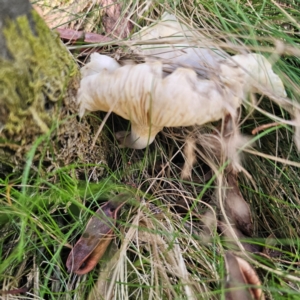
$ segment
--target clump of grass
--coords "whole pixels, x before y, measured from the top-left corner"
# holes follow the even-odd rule
[[[224,299],[226,272],[223,257],[229,245],[220,235],[216,222],[211,222],[208,228],[204,220],[208,214],[219,217],[216,193],[220,187],[214,177],[203,180],[210,169],[207,161],[214,161],[213,157],[205,158],[204,134],[212,131],[214,123],[203,128],[167,129],[159,134],[154,144],[143,150],[119,149],[111,134],[111,150],[113,159],[101,167],[105,168],[104,176],[99,171],[99,165],[96,158],[83,165],[75,155],[66,166],[60,165],[48,172],[43,172],[44,154],[36,164],[37,149],[42,144],[51,141],[51,135],[42,136],[28,154],[22,175],[13,173],[0,180],[0,254],[0,285],[4,291],[26,286],[29,293],[17,295],[17,299],[97,299],[113,297],[119,299]],[[250,134],[255,127],[273,122],[268,112],[284,120],[276,126],[260,132],[253,138],[256,148],[244,150],[243,166],[251,177],[241,173],[239,177],[239,188],[251,208],[254,227],[254,236],[245,242],[256,245],[261,253],[249,256],[249,262],[257,268],[266,296],[270,299],[297,299],[300,281],[298,268],[299,252],[299,155],[293,143],[293,130],[283,122],[290,117],[284,110],[265,99],[260,99],[262,109],[250,115],[251,105],[243,110],[240,126],[243,133]],[[157,19],[166,11],[176,14],[180,20],[213,38],[215,44],[232,54],[247,51],[261,52],[276,62],[274,68],[284,81],[290,100],[299,101],[299,60],[296,56],[299,45],[299,14],[293,1],[287,1],[279,5],[273,1],[215,1],[150,2],[126,1],[130,18],[135,24],[135,31]],[[135,205],[126,204],[122,209],[116,230],[116,237],[99,266],[89,274],[82,276],[66,273],[65,262],[71,246],[76,242],[87,222],[102,202],[110,198],[112,194],[129,190],[137,200]],[[182,178],[181,170],[186,161],[185,142],[192,136],[197,148],[190,178]],[[106,45],[101,45],[103,52],[127,54],[125,39]],[[108,131],[127,125],[116,116],[111,116],[106,124]],[[77,57],[79,51],[88,45],[72,45],[71,49]],[[55,159],[55,152],[47,153],[47,160]],[[222,164],[215,167],[221,175],[224,168]],[[80,21],[85,11],[74,16]],[[2,295],[8,299],[14,299],[14,295]],[[284,47],[277,46],[276,41],[283,43]],[[102,27],[98,23],[89,28]]]

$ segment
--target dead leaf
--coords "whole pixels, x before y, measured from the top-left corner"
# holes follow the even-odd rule
[[[92,217],[89,221],[83,234],[70,253],[67,260],[66,265],[69,272],[73,272],[79,275],[85,274],[89,272],[94,268],[105,252],[108,246],[115,235],[114,230],[118,212],[128,198],[128,194],[120,194],[115,197],[103,205],[97,210],[96,215]]]
[[[39,3],[34,3],[33,7],[44,20],[50,28],[59,28],[70,27],[70,23],[78,19],[78,15],[82,14],[87,8],[87,7],[91,5],[88,1],[84,0],[77,0],[73,1],[69,1],[64,4],[52,3],[48,5],[43,5]],[[83,19],[83,17],[80,18]]]
[[[66,28],[79,30],[83,30],[89,32],[99,31],[99,27],[101,20],[101,11],[99,8],[99,0],[73,0],[63,1],[54,0],[48,1],[46,5],[44,1],[38,1],[32,5],[33,7],[51,29],[58,28]]]
[[[87,43],[102,43],[111,41],[111,38],[104,36],[99,34],[86,32],[82,31],[79,31],[71,29],[63,28],[58,28],[55,30],[59,33],[60,37],[60,38],[73,41],[82,40]]]
[[[25,287],[26,288],[18,288],[5,291],[7,290],[2,290],[1,289],[0,294],[5,295],[12,295],[23,294],[27,293],[29,289]]]
[[[236,256],[229,252],[225,253],[225,262],[228,275],[226,285],[226,289],[230,289],[226,293],[225,300],[253,300],[251,299],[260,300],[264,300],[265,298],[261,289],[257,287],[247,287],[247,285],[257,286],[261,285],[259,278],[254,270],[248,262],[241,258]]]

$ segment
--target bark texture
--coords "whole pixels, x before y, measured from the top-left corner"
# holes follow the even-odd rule
[[[1,6],[0,15],[0,56],[3,58],[12,58],[10,57],[9,52],[6,46],[5,38],[2,31],[5,26],[5,21],[8,20],[13,20],[17,18],[18,16],[25,15],[30,23],[32,28],[34,28],[31,13],[32,8],[30,3],[28,1],[12,0],[1,0],[0,2]]]
[[[90,129],[93,128],[93,122],[87,119],[80,123],[76,118],[77,109],[75,98],[79,80],[79,72],[78,67],[73,58],[59,39],[58,35],[50,30],[45,23],[35,11],[27,0],[0,0],[0,136],[0,179],[13,171],[22,170],[25,160],[25,155],[35,144],[36,152],[33,158],[33,163],[48,160],[47,167],[44,171],[48,172],[62,165],[75,162],[79,156],[84,164],[105,161],[101,141],[96,146],[97,155],[88,153],[92,138]],[[44,139],[37,140],[44,133]]]

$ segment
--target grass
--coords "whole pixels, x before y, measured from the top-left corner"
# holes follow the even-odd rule
[[[219,219],[221,215],[218,192],[223,190],[217,176],[207,181],[202,180],[213,160],[219,177],[224,175],[224,164],[215,162],[209,149],[205,148],[207,135],[216,127],[210,124],[201,128],[167,128],[159,134],[154,143],[144,150],[119,149],[112,133],[128,126],[116,116],[110,116],[102,133],[107,141],[108,150],[103,152],[106,159],[97,160],[94,152],[99,150],[101,146],[89,152],[89,145],[80,153],[74,152],[68,161],[64,160],[62,142],[58,134],[64,127],[65,119],[54,125],[52,132],[39,137],[28,153],[22,173],[14,172],[0,179],[0,286],[4,291],[27,286],[28,294],[12,295],[0,294],[1,299],[102,299],[97,293],[118,299],[225,299],[226,285],[226,273],[224,253],[233,246],[220,235],[214,215]],[[260,104],[260,110],[252,107],[244,107],[240,124],[242,133],[251,135],[251,130],[261,125],[280,120],[280,124],[260,132],[251,138],[255,143],[255,149],[244,149],[242,165],[252,178],[241,172],[238,178],[240,190],[250,207],[254,230],[253,237],[244,238],[248,244],[255,244],[260,253],[247,254],[247,259],[257,272],[267,299],[298,299],[300,290],[299,262],[300,244],[299,214],[300,204],[299,155],[293,143],[293,129],[286,121],[291,117],[283,108],[264,98]],[[274,69],[284,81],[289,98],[297,104],[300,94],[299,82],[300,74],[299,49],[300,33],[297,1],[201,1],[129,1],[121,1],[134,25],[134,31],[158,19],[164,11],[176,14],[180,20],[213,38],[215,44],[232,54],[245,50],[249,50],[262,53],[275,61]],[[115,193],[128,191],[136,202],[123,206],[116,230],[116,236],[98,267],[89,274],[82,276],[67,273],[65,263],[71,247],[78,240],[88,220],[100,205]],[[96,4],[88,8],[79,6],[68,22],[70,27],[102,33],[101,15]],[[192,171],[193,180],[181,179],[181,171],[186,157],[184,150],[187,137],[192,137],[197,145],[196,162]],[[128,41],[124,39],[101,45],[102,52],[128,54],[126,48]],[[79,61],[94,46],[79,43],[68,47]],[[93,127],[89,144],[104,115],[98,113],[84,120]],[[36,2],[40,5],[47,5],[45,0]],[[58,7],[67,9],[68,3]],[[89,127],[80,127],[79,131]]]

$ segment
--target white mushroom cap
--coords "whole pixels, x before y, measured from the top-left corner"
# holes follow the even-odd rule
[[[245,73],[245,79],[247,83],[245,86],[245,92],[262,93],[264,89],[278,97],[286,97],[287,95],[283,84],[279,76],[272,71],[272,66],[270,62],[263,56],[259,54],[251,53],[252,54],[240,55],[236,55],[231,58]]]
[[[123,66],[112,72],[104,69],[97,74],[87,76],[82,79],[78,93],[78,101],[80,105],[80,117],[87,111],[107,111],[111,110],[122,117],[131,121],[132,127],[131,135],[125,138],[122,145],[142,149],[152,142],[158,132],[165,126],[169,127],[199,125],[220,119],[227,113],[233,113],[240,104],[240,98],[225,85],[221,85],[216,81],[199,79],[193,70],[186,68],[177,68],[170,76],[163,77],[162,62],[157,62]],[[96,58],[94,54],[91,63]]]
[[[138,54],[145,56],[146,61],[160,60],[164,63],[164,68],[173,71],[180,66],[193,69],[199,75],[210,78],[216,74],[225,74],[227,78],[226,82],[231,81],[233,87],[237,86],[237,82],[235,81],[238,77],[231,72],[237,73],[231,68],[236,65],[242,70],[249,75],[244,78],[247,83],[244,86],[244,93],[251,92],[262,93],[262,88],[280,97],[286,97],[286,93],[282,81],[273,71],[270,63],[264,56],[257,54],[236,55],[231,58],[227,53],[220,49],[216,48],[212,40],[206,37],[198,30],[191,29],[177,20],[177,17],[168,13],[164,13],[161,20],[151,26],[143,28],[133,36],[133,40],[137,39],[141,45],[130,47]],[[222,65],[223,71],[219,70]]]
[[[151,26],[142,28],[139,32],[133,35],[132,39],[144,44],[137,46],[132,46],[131,49],[136,53],[144,56],[147,61],[152,61],[161,60],[164,64],[164,68],[173,70],[179,67],[186,67],[193,68],[199,75],[205,75],[212,70],[217,70],[221,61],[228,57],[228,54],[212,45],[212,41],[208,39],[198,31],[192,30],[177,20],[176,16],[172,15],[168,13],[164,13],[161,20]]]
[[[99,73],[84,72],[87,76],[82,79],[78,93],[78,101],[80,105],[80,117],[87,111],[112,111],[124,118],[131,121],[132,129],[130,135],[119,134],[118,138],[123,138],[121,145],[139,149],[145,147],[153,141],[157,133],[164,127],[170,127],[200,125],[220,119],[228,113],[234,115],[246,93],[256,91],[255,83],[257,82],[268,88],[272,88],[281,96],[285,96],[285,90],[279,77],[272,71],[271,64],[260,55],[252,54],[234,56],[231,61],[220,64],[220,76],[210,80],[200,79],[194,70],[187,68],[178,68],[168,76],[164,77],[162,63],[158,61],[135,65],[128,65],[121,67],[112,59],[95,53],[91,58],[91,62],[85,67],[90,71],[95,64]],[[105,62],[102,69],[100,59]],[[111,61],[112,66],[106,64]],[[237,65],[246,66],[242,68]]]
[[[80,69],[82,77],[84,77],[100,73],[104,69],[110,72],[112,72],[116,70],[116,69],[120,67],[116,60],[108,56],[99,54],[100,53],[92,53],[90,56],[90,63],[86,64],[85,66]]]

